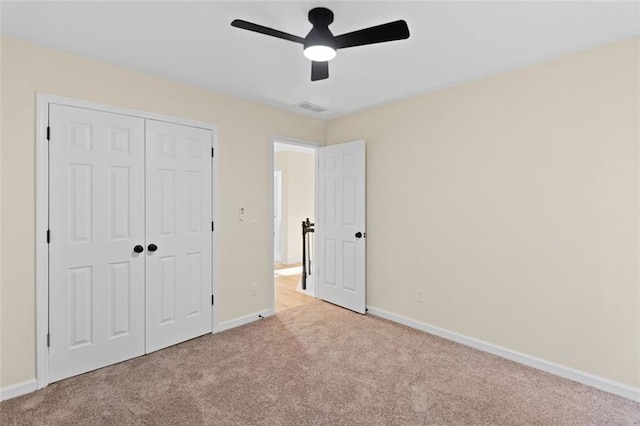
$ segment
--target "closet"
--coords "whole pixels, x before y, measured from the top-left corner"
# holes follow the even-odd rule
[[[148,353],[208,333],[212,331],[212,130],[129,115],[55,104],[49,104],[49,378],[52,382]]]

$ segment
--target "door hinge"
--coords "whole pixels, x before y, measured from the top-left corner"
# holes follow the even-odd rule
[[[214,149],[212,146],[211,151],[211,157],[214,158]]]
[[[211,223],[211,228],[212,232],[215,231],[215,225],[213,221]]]
[[[50,347],[50,333],[47,333],[47,347]]]
[[[48,245],[50,242],[50,230],[47,230],[46,235],[46,241]]]
[[[47,126],[46,133],[46,138],[49,142],[50,138],[50,128],[51,127]]]
[[[211,298],[211,304],[214,305],[214,295],[212,295]]]

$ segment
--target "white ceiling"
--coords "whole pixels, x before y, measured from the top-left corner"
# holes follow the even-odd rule
[[[319,118],[332,118],[371,106],[457,84],[462,82],[630,37],[640,35],[640,3],[634,1],[620,2],[452,2],[355,1],[351,2],[286,1],[232,2],[6,2],[2,3],[1,33],[51,47],[142,71],[189,84],[253,100]],[[406,19],[412,36],[407,40],[340,50],[337,57],[330,62],[330,79],[310,82],[310,62],[303,57],[301,45],[230,27],[230,22],[236,17],[304,37],[311,27],[307,19],[308,10],[319,5],[333,9],[335,20],[330,28],[336,35],[398,19]],[[301,100],[330,108],[327,112],[316,114],[295,107]]]

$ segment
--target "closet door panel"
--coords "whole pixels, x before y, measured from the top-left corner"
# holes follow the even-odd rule
[[[146,320],[146,341],[147,353],[211,332],[212,328],[212,309],[211,302],[212,286],[211,177],[211,157],[212,131],[203,129],[153,120],[146,120],[146,233],[147,245],[154,244],[157,248],[154,252],[147,249]]]
[[[133,251],[134,246],[144,243],[144,119],[63,105],[50,105],[50,233],[49,256],[50,382],[56,381],[144,354],[144,273],[144,256]]]

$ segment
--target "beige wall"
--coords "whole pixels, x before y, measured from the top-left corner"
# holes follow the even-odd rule
[[[283,240],[282,255],[283,263],[296,263],[302,261],[302,249],[301,222],[308,217],[314,223],[314,198],[315,170],[314,165],[315,155],[297,152],[280,152],[275,154],[274,166],[282,171],[282,205]]]
[[[367,143],[367,304],[390,312],[636,387],[640,386],[639,204],[640,42],[634,39],[368,110],[329,122],[326,131],[327,144],[363,138]],[[416,303],[416,288],[424,289],[425,303]]]
[[[2,257],[4,241],[2,232],[4,225],[2,220],[3,216],[3,210],[4,188],[2,184],[2,176],[3,178],[2,167],[3,158],[2,154],[3,150],[2,137],[2,103],[1,101],[3,93],[3,88],[1,83],[3,75],[2,68],[2,53],[4,42],[3,38],[0,34],[0,389],[2,389],[2,369],[3,361],[2,348],[3,334],[2,320],[3,316],[2,299],[2,287],[3,265]]]
[[[217,304],[220,322],[270,308],[270,277],[272,270],[270,255],[270,174],[270,137],[274,134],[305,140],[323,140],[324,123],[319,121],[280,111],[254,103],[219,94],[8,38],[4,38],[2,46],[2,198],[2,272],[0,284],[0,360],[0,386],[5,387],[35,377],[34,247],[35,145],[35,92],[42,92],[218,124],[219,219],[217,228],[219,241],[218,286]],[[241,206],[258,213],[259,224],[238,221],[238,210]],[[257,296],[250,296],[251,282],[258,283]]]
[[[215,123],[219,126],[219,317],[222,322],[268,308],[270,273],[270,134],[334,143],[357,139],[367,139],[368,305],[633,386],[640,386],[639,192],[639,39],[631,40],[372,109],[324,123],[222,95],[7,38],[2,40],[1,96],[2,263],[0,287],[0,388],[34,378],[34,159],[35,91]],[[259,213],[259,224],[238,221],[238,207]],[[416,287],[424,290],[425,303],[415,303]],[[258,296],[250,297],[250,282],[258,282]]]

